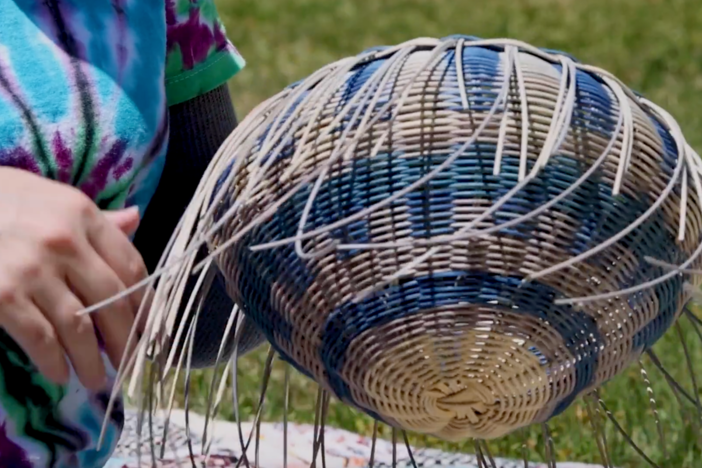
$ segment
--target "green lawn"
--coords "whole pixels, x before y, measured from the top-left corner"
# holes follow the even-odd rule
[[[678,120],[692,145],[702,151],[702,6],[698,0],[264,0],[218,0],[218,5],[229,35],[248,61],[247,68],[230,83],[240,118],[256,104],[323,65],[375,45],[392,44],[420,36],[442,36],[459,33],[488,37],[512,37],[545,47],[564,50],[585,61],[610,70],[635,89],[670,111]],[[688,408],[682,414],[662,376],[649,365],[655,395],[664,404],[660,412],[664,428],[668,460],[661,451],[645,388],[637,366],[605,387],[604,395],[614,414],[634,437],[663,467],[701,467],[700,452],[695,443],[701,436],[690,424],[697,414]],[[551,424],[558,459],[600,462],[594,439],[589,436],[587,411],[578,403]],[[265,357],[263,350],[242,360],[240,387],[244,417],[249,418],[255,406]],[[292,420],[313,423],[316,386],[295,374],[291,390]],[[686,373],[684,356],[673,329],[656,349],[675,376],[681,376],[687,388],[692,388]],[[333,402],[328,424],[367,433],[372,429],[372,420]],[[265,420],[282,420],[283,366],[277,362],[272,378],[270,398],[264,412]],[[620,438],[609,424],[608,437],[617,466],[647,466]],[[519,457],[523,438],[516,435],[490,445],[495,453]],[[195,379],[194,408],[203,408],[209,384],[207,372]],[[681,322],[695,362],[702,362],[702,346],[686,320]],[[538,460],[542,445],[538,428],[527,433],[528,444],[535,449],[531,457]],[[231,403],[224,402],[223,415],[232,417]],[[472,442],[451,448],[472,451]]]

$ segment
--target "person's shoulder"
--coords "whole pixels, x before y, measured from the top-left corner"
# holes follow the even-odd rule
[[[214,0],[200,0],[196,2],[189,0],[166,0],[167,44],[166,89],[169,105],[175,105],[202,95],[220,86],[239,72],[245,65],[245,60],[236,48],[227,38],[225,28],[215,4]]]

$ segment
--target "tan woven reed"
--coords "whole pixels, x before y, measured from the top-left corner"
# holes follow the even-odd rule
[[[549,418],[566,408],[574,398],[614,377],[642,354],[673,322],[690,295],[686,284],[697,286],[702,222],[698,157],[686,143],[673,118],[649,101],[637,96],[607,72],[512,40],[483,41],[453,36],[445,39],[421,39],[334,62],[262,104],[247,117],[220,151],[202,185],[170,258],[174,265],[206,239],[228,281],[229,292],[284,358],[344,401],[393,426],[451,440],[495,438]]]

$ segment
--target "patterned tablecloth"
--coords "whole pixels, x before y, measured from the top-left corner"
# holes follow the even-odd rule
[[[201,456],[205,418],[190,412],[190,437],[196,464],[191,464],[188,446],[184,411],[173,411],[168,428],[167,446],[164,459],[156,462],[158,468],[193,467],[235,467],[242,452],[236,424],[218,420],[214,426],[210,425],[208,429],[212,434],[210,457],[207,461]],[[371,452],[371,439],[338,429],[325,428],[325,465],[329,468],[351,468],[368,466]],[[153,466],[149,447],[145,440],[149,434],[143,436],[140,465],[138,454],[137,420],[134,412],[127,411],[124,434],[116,452],[105,468],[144,468]],[[309,425],[288,424],[288,468],[310,468],[313,449],[314,427]],[[283,423],[263,423],[261,427],[259,451],[259,464],[261,468],[284,468],[283,452]],[[424,468],[452,467],[457,468],[480,468],[474,456],[430,450],[413,449],[412,454],[417,466]],[[376,442],[374,467],[390,468],[393,461],[393,445],[389,442],[380,439]],[[409,454],[404,445],[398,444],[396,451],[397,467],[408,468],[413,467]],[[495,459],[497,468],[524,468],[524,461]],[[155,439],[160,444],[165,420],[156,418],[153,423]],[[602,468],[597,466],[566,462],[557,464],[558,468]],[[252,424],[242,424],[245,441],[252,428]],[[531,463],[528,468],[548,468],[544,463]],[[252,441],[248,454],[253,465],[254,445]],[[317,466],[322,467],[320,454]],[[160,445],[155,454],[160,454]],[[143,430],[148,431],[146,424]]]

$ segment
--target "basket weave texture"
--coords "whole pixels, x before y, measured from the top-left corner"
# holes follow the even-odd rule
[[[218,260],[232,297],[286,360],[345,402],[397,428],[435,435],[446,440],[498,437],[561,413],[580,395],[617,375],[666,332],[688,299],[685,281],[699,286],[700,275],[677,275],[640,291],[588,301],[588,297],[638,286],[670,272],[647,257],[678,266],[692,257],[701,242],[702,212],[691,173],[682,162],[684,151],[665,118],[602,71],[577,63],[567,55],[513,43],[454,36],[442,39],[421,39],[393,47],[380,48],[331,64],[260,105],[238,128],[234,153],[216,186],[225,192],[217,216],[237,205],[236,214],[210,243],[213,250],[236,236]],[[546,274],[538,274],[580,255],[583,259]],[[597,247],[628,229],[628,233],[602,249]],[[304,234],[302,240],[262,246]]]

